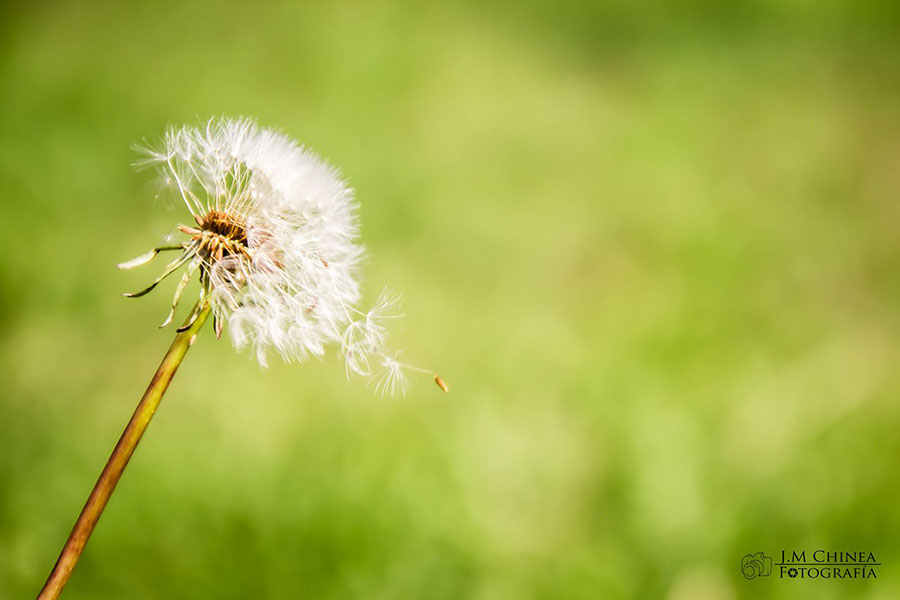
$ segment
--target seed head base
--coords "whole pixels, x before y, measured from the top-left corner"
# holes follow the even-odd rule
[[[252,252],[248,245],[247,229],[242,219],[220,210],[213,209],[202,215],[195,215],[196,228],[183,225],[177,226],[180,231],[190,236],[189,240],[176,245],[158,247],[132,260],[118,265],[124,269],[130,269],[147,263],[162,251],[182,250],[181,255],[166,266],[162,274],[147,287],[137,292],[123,294],[130,298],[140,297],[148,293],[171,274],[188,265],[175,291],[170,311],[160,328],[165,327],[172,321],[185,289],[194,275],[198,270],[201,289],[199,306],[204,306],[209,302],[211,291],[211,275],[214,264],[224,264],[223,259],[233,257],[227,264],[231,265],[233,279],[240,278],[241,265],[248,264],[252,259]],[[217,338],[222,336],[223,321],[214,314],[214,327]],[[185,326],[178,328],[179,333],[192,325],[198,313],[196,307]]]

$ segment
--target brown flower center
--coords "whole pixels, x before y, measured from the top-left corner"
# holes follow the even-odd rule
[[[217,261],[225,257],[233,255],[239,255],[248,259],[250,258],[246,225],[243,221],[234,216],[219,210],[211,210],[203,216],[194,216],[200,230],[191,230],[192,239],[199,242],[197,253],[207,262]]]
[[[205,215],[196,218],[198,224],[202,230],[210,232],[229,239],[235,242],[246,245],[247,238],[246,227],[243,221],[227,213],[217,210],[211,210]]]

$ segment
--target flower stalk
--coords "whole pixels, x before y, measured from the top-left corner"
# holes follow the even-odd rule
[[[37,600],[52,600],[58,598],[62,591],[128,462],[133,454],[173,377],[210,313],[211,307],[207,301],[200,301],[194,308],[190,316],[173,341],[115,447],[79,516],[52,571],[39,595]]]

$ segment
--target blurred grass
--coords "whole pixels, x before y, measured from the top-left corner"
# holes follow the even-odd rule
[[[194,122],[215,114],[253,115],[301,140],[339,166],[358,192],[367,247],[366,289],[370,298],[386,283],[405,293],[407,318],[394,340],[416,364],[434,365],[452,386],[449,397],[421,379],[406,398],[383,400],[344,374],[337,360],[260,370],[250,358],[205,335],[185,362],[66,590],[70,598],[900,598],[898,353],[900,137],[900,59],[896,4],[869,2],[512,3],[494,0],[451,4],[360,3],[10,4],[0,22],[0,193],[6,249],[0,274],[0,598],[29,598],[39,589],[97,474],[173,333],[155,330],[170,300],[166,291],[132,303],[118,295],[143,283],[146,273],[117,273],[113,264],[144,251],[184,216],[153,197],[147,175],[131,171],[132,143],[159,135],[167,123]],[[744,581],[738,566],[744,553],[806,547],[872,551],[884,565],[875,581]]]

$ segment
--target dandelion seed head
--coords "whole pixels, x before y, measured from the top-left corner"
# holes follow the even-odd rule
[[[167,130],[161,149],[147,151],[145,163],[156,164],[198,222],[213,213],[218,216],[200,225],[221,234],[229,221],[240,229],[247,252],[230,252],[205,258],[215,315],[229,323],[232,340],[238,348],[253,348],[262,365],[272,351],[287,360],[301,360],[323,354],[326,343],[338,341],[348,308],[360,300],[356,271],[363,250],[358,243],[358,224],[352,190],[342,181],[335,169],[282,134],[257,127],[251,120],[213,119],[201,127],[178,127]],[[328,260],[328,269],[320,260]]]
[[[171,127],[159,147],[142,148],[143,159],[135,164],[157,168],[162,185],[186,206],[195,223],[177,227],[191,239],[178,245],[159,248],[121,266],[126,269],[151,260],[160,250],[183,249],[183,255],[168,265],[162,276],[135,297],[148,292],[170,273],[187,269],[176,291],[168,323],[171,319],[187,281],[198,270],[204,299],[212,305],[217,336],[226,322],[234,347],[251,350],[263,367],[271,354],[296,362],[324,355],[327,345],[336,344],[344,357],[347,373],[377,377],[376,388],[381,394],[403,391],[403,365],[385,349],[389,321],[399,316],[399,295],[384,291],[368,311],[356,308],[361,296],[357,270],[363,253],[353,192],[333,167],[283,134],[257,126],[251,119],[216,118],[199,127]]]

